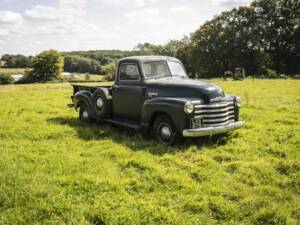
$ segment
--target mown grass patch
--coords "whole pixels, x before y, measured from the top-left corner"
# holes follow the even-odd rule
[[[78,121],[76,112],[67,108],[72,90],[69,84],[41,84],[0,86],[0,93],[0,177],[0,224],[148,224],[300,224],[300,216],[300,83],[292,80],[247,80],[229,82],[215,81],[229,93],[240,95],[245,103],[240,115],[246,122],[245,128],[217,138],[188,139],[182,144],[171,148],[162,146],[149,139],[142,138],[133,131],[101,124],[87,125]]]
[[[27,68],[0,68],[0,73],[8,74],[12,75],[19,74],[24,74],[26,69]]]

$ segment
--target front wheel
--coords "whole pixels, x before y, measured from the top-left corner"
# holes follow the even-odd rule
[[[153,127],[153,133],[156,140],[165,145],[171,145],[175,144],[175,143],[179,137],[179,135],[178,135],[174,124],[172,120],[169,116],[165,115],[160,115],[155,121]]]

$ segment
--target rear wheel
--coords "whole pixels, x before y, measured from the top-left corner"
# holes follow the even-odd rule
[[[153,133],[156,140],[165,145],[172,145],[176,142],[179,135],[178,135],[174,124],[172,120],[169,116],[165,115],[160,115],[155,121],[153,127]]]
[[[91,115],[88,109],[85,104],[81,104],[80,106],[79,113],[79,119],[84,122],[89,123],[92,121]]]
[[[112,104],[111,97],[107,89],[98,89],[94,92],[93,97],[94,111],[97,118],[101,119],[110,117],[111,112],[112,108]]]

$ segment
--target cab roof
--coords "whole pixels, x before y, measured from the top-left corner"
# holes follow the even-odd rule
[[[163,56],[133,56],[129,57],[126,57],[121,59],[120,61],[137,61],[141,62],[152,61],[173,61],[180,62],[179,60],[173,57]]]

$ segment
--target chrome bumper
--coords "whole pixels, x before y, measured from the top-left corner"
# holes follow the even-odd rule
[[[243,127],[244,123],[243,121],[236,121],[238,122],[233,122],[223,126],[213,127],[207,127],[196,129],[187,129],[183,130],[183,133],[182,133],[184,137],[194,137],[209,136],[217,134],[219,134],[234,130],[238,129],[242,127]]]

